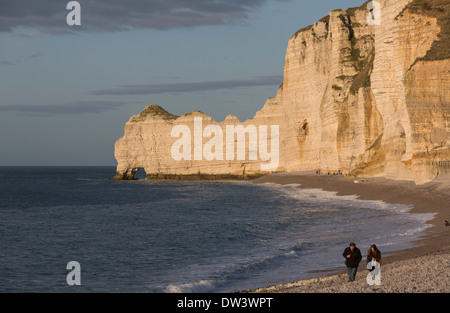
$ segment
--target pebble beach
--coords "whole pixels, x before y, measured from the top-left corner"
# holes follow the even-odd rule
[[[450,219],[450,181],[445,179],[435,181],[422,185],[418,185],[408,181],[394,181],[383,178],[362,179],[340,176],[316,175],[312,173],[276,173],[253,180],[257,183],[299,184],[301,188],[313,189],[317,188],[328,191],[333,191],[340,195],[357,195],[359,199],[374,200],[380,200],[391,203],[412,204],[411,214],[418,213],[435,213],[434,219],[427,223],[431,224],[422,238],[415,243],[414,247],[408,249],[397,251],[383,257],[381,269],[381,285],[369,285],[367,281],[368,272],[365,260],[361,262],[354,282],[348,282],[348,276],[344,265],[341,272],[323,276],[319,274],[322,269],[318,269],[317,278],[292,282],[245,291],[253,293],[450,293],[450,227],[445,225],[445,221]],[[365,251],[361,250],[363,256]]]

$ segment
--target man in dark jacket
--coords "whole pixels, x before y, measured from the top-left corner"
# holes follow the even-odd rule
[[[345,264],[346,264],[349,278],[349,282],[353,282],[355,279],[358,266],[362,258],[362,256],[360,251],[356,246],[353,242],[344,250],[343,255],[346,259]]]

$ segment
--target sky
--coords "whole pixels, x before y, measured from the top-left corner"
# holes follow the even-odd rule
[[[157,104],[172,114],[179,115],[196,110],[202,111],[221,123],[229,113],[235,115],[242,121],[253,117],[263,106],[267,98],[275,96],[278,88],[282,82],[286,48],[289,39],[299,29],[315,23],[334,9],[344,9],[362,5],[364,0],[109,0],[79,0],[81,25],[68,25],[66,17],[74,12],[66,0],[0,0],[0,166],[115,166],[114,142],[123,135],[125,123],[148,105]]]

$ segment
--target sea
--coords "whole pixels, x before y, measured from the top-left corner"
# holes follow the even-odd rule
[[[0,167],[0,292],[31,292],[42,293],[76,292],[190,293],[211,293],[234,292],[320,276],[345,269],[343,251],[353,241],[365,256],[371,244],[376,244],[383,254],[414,246],[414,241],[422,236],[434,214],[411,214],[411,206],[387,203],[380,201],[363,201],[354,196],[341,196],[317,189],[303,189],[298,185],[256,184],[249,181],[192,181],[146,180],[144,174],[139,173],[141,179],[130,181],[114,181],[115,167]],[[70,285],[68,281],[74,274],[78,275],[80,285]],[[75,274],[69,264],[73,260],[79,265]]]

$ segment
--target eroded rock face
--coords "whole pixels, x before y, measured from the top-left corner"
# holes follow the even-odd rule
[[[271,171],[277,170],[279,166],[279,156],[274,154],[270,158],[261,158],[262,153],[271,154],[279,151],[279,134],[275,137],[272,129],[273,115],[267,116],[263,114],[257,115],[254,119],[241,123],[236,117],[229,115],[222,123],[217,123],[210,117],[198,111],[185,114],[178,117],[172,115],[156,105],[150,105],[139,114],[128,121],[125,127],[125,136],[116,141],[115,150],[115,155],[118,162],[116,179],[133,179],[136,172],[139,168],[144,168],[149,178],[164,178],[179,179],[190,178],[194,179],[217,178],[243,179],[258,176],[264,173],[264,165],[273,165]],[[240,128],[248,132],[243,134],[245,142],[241,149],[238,142],[240,138],[235,132]],[[260,142],[261,134],[268,137],[261,147]],[[185,138],[185,145],[179,142]]]
[[[450,60],[442,49],[443,44],[448,38],[448,30],[442,31],[442,17],[448,15],[449,5],[430,0],[431,6],[422,10],[411,0],[381,0],[381,25],[368,25],[366,5],[345,11],[337,10],[313,25],[299,31],[289,40],[284,71],[284,80],[275,97],[267,100],[263,108],[253,118],[242,123],[231,115],[219,123],[201,112],[188,113],[178,117],[168,113],[156,105],[151,105],[126,123],[124,136],[115,143],[115,155],[118,162],[116,179],[132,179],[138,168],[144,168],[149,177],[162,178],[206,177],[221,178],[246,178],[272,171],[298,171],[320,169],[323,173],[340,171],[347,174],[364,177],[375,176],[411,180],[422,183],[432,180],[441,173],[448,171],[443,164],[450,164]],[[246,134],[245,157],[238,157],[238,152],[228,156],[227,126],[240,127],[250,131],[255,130],[258,136]],[[191,130],[190,147],[178,145],[178,152],[189,150],[191,156],[176,160],[173,149],[182,135],[172,134],[176,125],[183,125]],[[200,119],[202,135],[205,131],[210,136],[196,137],[194,130]],[[277,163],[273,154],[267,157],[273,141],[279,142],[271,148],[278,148]],[[236,151],[239,139],[236,135],[232,140]],[[270,132],[276,124],[279,133]],[[200,141],[203,154],[195,144]],[[262,139],[266,139],[266,146],[260,146]],[[436,47],[442,50],[436,53]]]

